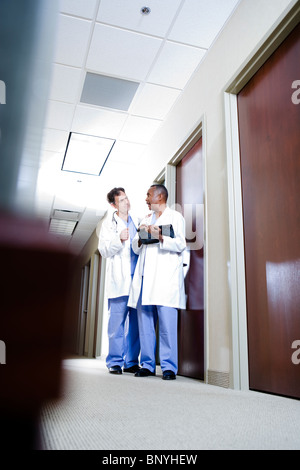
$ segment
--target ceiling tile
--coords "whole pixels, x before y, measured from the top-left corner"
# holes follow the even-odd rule
[[[146,83],[141,90],[137,95],[130,109],[130,113],[135,115],[157,119],[164,119],[177,99],[181,93],[181,90],[174,89]]]
[[[140,144],[136,144],[122,141],[118,140],[115,144],[109,156],[110,162],[127,162],[130,164],[134,164],[140,161],[147,146]]]
[[[49,128],[64,130],[68,130],[71,127],[75,107],[74,105],[57,101],[53,101],[49,100],[48,103],[48,107],[46,117],[45,126]]]
[[[136,198],[136,188],[146,192],[149,182],[149,168],[144,168],[143,159],[146,148],[181,93],[238,0],[148,0],[144,4],[137,0],[59,0],[60,13],[57,28],[57,37],[47,119],[40,156],[36,196],[36,204],[39,214],[49,216],[54,208],[65,210],[81,210],[82,215],[70,244],[80,252],[99,220],[107,209],[106,193],[115,185],[125,186],[134,210],[139,206],[142,214],[147,210],[144,198]],[[61,169],[70,132],[77,132],[116,140],[100,177],[68,172]],[[88,104],[80,102],[86,73],[106,75],[115,78],[140,83],[128,110],[117,110],[101,103]],[[33,166],[27,158],[30,164],[24,165],[21,174],[19,198],[25,194],[22,186],[33,186],[30,182]],[[140,11],[144,5],[152,9],[149,15],[142,15]],[[104,93],[111,96],[111,89]],[[84,217],[89,210],[89,218]]]
[[[72,247],[76,247],[77,244],[80,244],[81,248],[84,246],[85,242],[82,245],[82,242],[88,240],[92,234],[92,233],[96,227],[97,224],[95,222],[95,226],[93,228],[85,229],[87,228],[82,229],[80,226],[80,224],[79,223],[77,228],[76,228],[71,241],[70,246]]]
[[[34,185],[37,174],[37,169],[35,165],[30,165],[22,164],[19,169],[18,180],[18,185],[25,181],[27,181],[32,185]]]
[[[104,214],[104,212],[98,213],[95,209],[93,210],[88,209],[90,208],[86,208],[81,217],[80,221],[80,225],[83,224],[90,224],[88,225],[94,224],[95,220],[95,218],[99,220],[101,219],[101,218]]]
[[[37,193],[35,203],[35,212],[38,217],[48,222],[52,211],[53,199],[53,194],[45,193],[43,191],[41,187]]]
[[[104,168],[102,173],[103,177],[102,185],[104,185],[106,194],[114,187],[124,187],[127,192],[128,182],[130,178],[135,172],[135,166],[127,163],[118,162],[118,164],[108,159],[108,161]],[[106,196],[101,202],[102,208],[106,200]]]
[[[98,0],[59,0],[59,11],[68,14],[88,19],[93,19],[95,13],[95,9],[98,2]]]
[[[81,69],[65,66],[58,64],[53,64],[51,86],[49,97],[49,99],[54,100],[63,101],[68,103],[72,103],[76,101],[78,97],[81,84]]]
[[[55,197],[55,199],[53,205],[53,209],[57,209],[60,210],[62,209],[81,213],[82,212],[84,211],[85,207],[82,205],[80,205],[74,204],[63,199],[59,197]]]
[[[40,156],[40,166],[52,164],[60,167],[63,160],[64,152],[57,152],[45,150],[42,150]]]
[[[54,62],[77,67],[83,66],[85,60],[87,47],[89,42],[91,26],[92,22],[87,20],[80,19],[60,14],[58,23],[57,40],[54,56]]]
[[[149,82],[155,83],[180,89],[184,88],[193,73],[206,52],[205,50],[193,47],[167,41],[164,46],[156,62],[154,67],[147,80]]]
[[[93,222],[89,223],[86,223],[82,221],[80,221],[80,223],[76,229],[76,232],[78,229],[78,232],[83,231],[87,231],[91,234],[95,229],[97,224],[94,217],[94,219]]]
[[[131,79],[140,81],[145,79],[162,43],[162,40],[132,32],[121,30],[113,27],[96,24],[95,27],[86,66],[92,71],[102,73],[113,76]]]
[[[101,0],[97,18],[97,21],[124,28],[156,36],[164,37],[169,29],[181,3],[181,0],[164,0],[163,2],[160,0],[149,0],[144,4],[151,9],[150,15],[141,15],[141,7],[145,6],[138,0],[130,0],[130,2],[126,2],[123,0]]]
[[[127,118],[127,114],[124,113],[105,110],[94,107],[79,105],[76,109],[72,126],[72,131],[82,133],[103,137],[112,138],[116,138],[119,134]]]
[[[186,0],[180,13],[167,39],[169,39],[204,48],[209,48],[219,31],[238,2],[240,0]]]
[[[129,116],[123,129],[120,135],[120,139],[126,141],[144,144],[148,144],[157,130],[161,126],[161,121],[150,119],[133,116]]]
[[[74,207],[82,206],[83,208],[87,206],[92,207],[95,202],[95,190],[99,184],[99,177],[95,176],[78,174],[76,173],[60,171],[58,176],[56,179],[56,199],[61,201],[60,207],[55,204],[55,208],[61,209],[76,210]]]
[[[41,146],[42,150],[46,150],[54,152],[60,152],[64,151],[68,140],[69,134],[69,132],[55,129],[47,129],[47,127],[44,131],[42,144]]]

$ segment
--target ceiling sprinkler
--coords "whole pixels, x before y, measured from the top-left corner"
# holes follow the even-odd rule
[[[141,10],[140,10],[143,15],[147,15],[150,14],[151,10],[150,8],[145,6],[146,7],[142,7]]]

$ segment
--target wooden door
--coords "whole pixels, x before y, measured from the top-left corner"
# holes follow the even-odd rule
[[[86,328],[88,307],[89,278],[90,274],[90,261],[82,268],[81,283],[80,301],[79,310],[78,329],[77,338],[77,351],[76,351],[78,355],[82,356],[84,355],[85,345]]]
[[[300,105],[295,99],[295,80],[300,79],[300,25],[295,29],[238,95],[238,109],[240,137],[242,192],[244,228],[249,364],[249,380],[251,389],[300,398],[300,367],[293,359],[293,344],[300,339]]]
[[[181,206],[183,215],[186,221],[186,236],[189,253],[189,258],[185,280],[185,284],[187,299],[187,303],[186,310],[179,310],[178,325],[178,355],[179,363],[178,374],[199,379],[204,380],[204,278],[203,255],[203,173],[202,150],[202,137],[187,154],[178,165],[176,171],[176,202]]]

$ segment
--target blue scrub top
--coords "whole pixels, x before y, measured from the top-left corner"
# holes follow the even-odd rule
[[[127,227],[129,230],[130,241],[131,253],[131,276],[133,277],[137,262],[138,258],[138,254],[137,256],[132,249],[132,241],[137,231],[137,230],[132,219],[130,215],[128,215]]]

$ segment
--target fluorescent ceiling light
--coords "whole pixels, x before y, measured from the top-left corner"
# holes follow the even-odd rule
[[[71,172],[87,174],[99,176],[113,147],[115,140],[71,132],[69,138],[62,167],[62,170]]]

